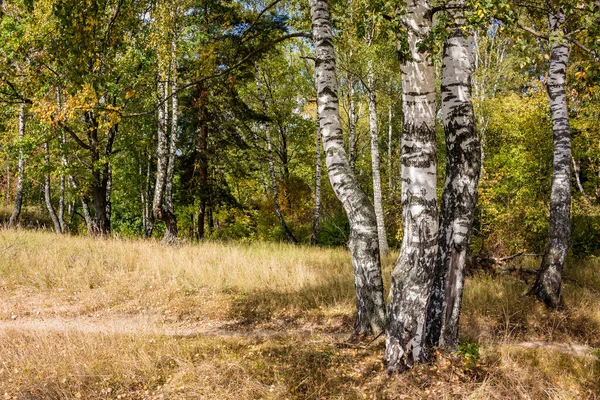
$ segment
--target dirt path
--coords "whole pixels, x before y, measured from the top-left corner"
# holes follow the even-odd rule
[[[349,333],[325,333],[321,331],[307,328],[275,329],[260,328],[256,329],[241,329],[235,326],[237,321],[225,321],[217,323],[210,322],[197,324],[164,322],[155,316],[119,316],[108,318],[80,317],[67,319],[59,317],[43,318],[20,318],[0,321],[0,332],[9,330],[43,332],[56,332],[60,333],[77,332],[89,334],[128,334],[161,335],[177,337],[211,336],[228,337],[265,338],[283,336],[289,336],[310,337],[314,335],[328,336],[336,340],[349,336]]]
[[[350,332],[325,332],[308,328],[288,327],[283,326],[279,329],[254,328],[242,329],[234,321],[208,322],[195,324],[188,322],[184,323],[164,322],[159,316],[145,315],[130,315],[107,318],[88,317],[64,318],[59,317],[41,318],[17,318],[10,320],[0,320],[0,332],[11,330],[37,332],[41,333],[52,332],[63,333],[78,332],[86,334],[125,334],[160,335],[176,337],[212,336],[221,337],[233,337],[254,339],[263,338],[288,337],[292,336],[309,338],[313,336],[325,337],[334,342],[339,342],[349,337]],[[534,341],[525,341],[506,344],[529,349],[537,349],[541,348],[579,356],[593,356],[594,348],[585,345],[565,343]]]

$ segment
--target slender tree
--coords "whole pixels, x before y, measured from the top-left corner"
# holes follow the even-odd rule
[[[292,243],[297,243],[297,240],[285,221],[281,208],[278,183],[275,171],[274,153],[270,127],[265,124],[261,124],[265,134],[267,149],[268,163],[274,209],[286,241]],[[256,80],[257,94],[264,114],[267,115],[268,111],[267,103],[264,95],[262,92],[262,83],[260,77],[260,70],[257,63],[255,64]],[[281,138],[285,138],[284,134]]]
[[[369,109],[369,123],[371,143],[371,158],[372,170],[373,192],[373,200],[377,223],[380,253],[385,255],[389,250],[385,226],[383,206],[383,202],[380,165],[379,140],[379,132],[377,110],[377,101],[375,81],[375,74],[372,61],[370,61],[368,67],[367,82],[367,86]]]
[[[338,87],[332,29],[327,0],[309,0],[312,23],[312,32],[316,55],[316,79],[318,114],[329,178],[335,194],[341,202],[348,216],[351,231],[349,245],[354,269],[357,307],[357,314],[354,327],[354,335],[376,334],[384,330],[385,312],[376,219],[373,206],[358,184],[351,169],[345,149],[339,114]]]
[[[550,102],[554,146],[552,184],[550,206],[550,223],[548,241],[536,280],[530,292],[550,307],[558,307],[561,302],[561,290],[562,274],[571,238],[570,209],[571,197],[570,178],[571,137],[565,85],[566,79],[567,65],[569,61],[569,49],[563,26],[565,22],[565,15],[562,9],[550,11],[549,18],[549,26],[553,40],[549,64],[547,84],[547,90]]]
[[[58,233],[62,233],[62,228],[54,207],[52,203],[51,194],[51,186],[50,167],[51,169],[50,156],[49,144],[46,140],[43,145],[44,153],[44,157],[46,170],[44,174],[44,183],[43,187],[45,204],[50,216],[53,223],[55,232]]]
[[[15,227],[18,222],[21,212],[23,200],[24,178],[24,174],[25,170],[24,165],[24,153],[20,145],[18,163],[18,170],[16,188],[15,204],[9,220],[9,227]],[[19,105],[18,128],[18,137],[19,141],[23,141],[25,130],[25,105],[22,101]]]
[[[178,135],[178,119],[179,113],[178,98],[177,45],[175,37],[172,42],[171,67],[171,91],[170,95],[171,99],[171,123],[170,132],[168,136],[168,153],[165,182],[164,205],[165,210],[171,220],[167,225],[163,240],[168,243],[172,243],[177,241],[177,225],[173,202],[173,185],[175,169]]]
[[[432,21],[432,9],[428,0],[408,0],[404,23],[407,28],[408,55],[401,66],[402,76],[402,89],[403,125],[401,166],[403,217],[403,238],[401,252],[392,274],[387,320],[385,360],[388,372],[401,372],[424,359],[426,314],[437,250],[438,224],[438,214],[436,202],[436,180],[435,93],[435,78],[433,62],[422,44],[430,32]]]

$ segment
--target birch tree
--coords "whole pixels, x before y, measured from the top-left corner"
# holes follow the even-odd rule
[[[357,312],[354,328],[354,335],[377,334],[384,329],[385,312],[376,219],[373,206],[358,184],[352,172],[344,146],[339,113],[338,87],[331,21],[327,0],[309,0],[312,23],[312,32],[316,55],[316,78],[318,114],[329,178],[334,191],[346,211],[350,224],[350,239],[348,244],[352,257],[355,280]]]
[[[407,38],[408,52],[406,60],[401,64],[402,82],[403,132],[401,146],[401,167],[403,218],[403,238],[401,252],[392,274],[387,316],[385,362],[388,372],[402,372],[424,359],[425,331],[425,320],[437,250],[438,226],[438,214],[436,200],[436,166],[435,107],[435,75],[432,60],[422,44],[430,32],[432,21],[432,9],[428,0],[408,0],[403,23],[408,31]]]
[[[18,222],[22,207],[23,201],[24,179],[25,168],[24,167],[24,156],[22,146],[19,146],[18,167],[15,202],[14,207],[9,220],[9,227],[15,227]],[[18,127],[18,139],[20,142],[23,140],[25,131],[25,106],[24,102],[19,104]]]
[[[551,34],[552,44],[548,73],[547,88],[551,112],[554,148],[552,183],[550,205],[550,223],[548,241],[536,279],[530,292],[550,307],[558,307],[561,302],[561,290],[562,274],[570,242],[571,233],[570,210],[571,201],[570,180],[571,137],[566,92],[565,88],[567,65],[569,61],[569,47],[564,35],[565,14],[561,9],[551,11],[548,17]]]
[[[366,89],[368,94],[369,114],[369,126],[371,142],[371,158],[373,191],[373,200],[376,218],[378,233],[379,247],[381,254],[386,254],[389,250],[385,227],[383,205],[380,164],[379,143],[379,133],[377,109],[377,102],[376,83],[373,59],[369,59],[367,67],[367,80]],[[375,32],[374,22],[366,37],[366,41],[367,47],[371,47],[373,43]]]
[[[438,346],[449,349],[455,350],[458,344],[458,327],[464,281],[464,272],[476,205],[478,183],[481,167],[481,147],[477,133],[472,101],[473,37],[469,30],[465,29],[462,13],[450,12],[454,25],[445,41],[442,65],[442,85],[441,89],[443,122],[446,141],[446,175],[441,207],[438,252],[435,267],[435,277],[428,310],[426,331],[428,347]]]

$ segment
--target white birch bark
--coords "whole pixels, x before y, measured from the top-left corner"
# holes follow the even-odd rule
[[[427,334],[427,346],[432,347],[438,346],[454,351],[458,345],[459,319],[464,281],[464,272],[476,205],[478,184],[481,168],[481,147],[477,133],[472,100],[473,49],[473,36],[462,29],[464,22],[462,16],[457,12],[455,25],[445,43],[442,67],[442,109],[446,142],[446,176],[441,208],[439,237],[434,282],[429,305],[426,330]]]
[[[51,189],[50,164],[50,159],[49,146],[48,142],[43,143],[44,154],[44,158],[46,165],[47,170],[44,175],[44,196],[45,204],[50,216],[53,223],[54,229],[56,233],[62,233],[62,229],[58,217],[52,204],[51,193]]]
[[[570,188],[570,167],[571,149],[569,120],[565,87],[566,83],[566,73],[569,56],[569,50],[567,42],[562,36],[564,32],[562,25],[565,21],[564,13],[560,10],[549,14],[549,26],[555,41],[552,47],[549,65],[547,88],[550,104],[554,144],[553,167],[550,207],[550,221],[548,241],[537,277],[531,291],[538,299],[551,307],[558,307],[561,302],[561,292],[562,274],[570,242],[571,233],[570,214],[571,193]]]
[[[173,218],[173,214],[164,206],[164,201],[165,183],[167,178],[168,158],[168,141],[168,123],[169,107],[167,99],[169,95],[168,88],[168,73],[159,67],[159,77],[157,89],[159,106],[158,109],[157,150],[157,165],[155,189],[152,205],[152,211],[155,219],[164,221],[166,226],[166,231],[164,240],[168,242],[171,237],[167,232],[172,232],[176,227],[176,223]]]
[[[356,128],[357,118],[356,114],[355,93],[354,81],[351,75],[349,73],[347,78],[349,87],[349,107],[348,112],[349,124],[348,147],[348,152],[350,167],[354,173],[355,167],[356,157],[355,153],[356,135]],[[352,55],[352,52],[350,52],[350,59]]]
[[[329,178],[334,192],[343,205],[348,217],[351,231],[349,245],[354,269],[357,307],[357,314],[354,327],[355,335],[377,334],[383,330],[384,326],[385,313],[376,220],[374,209],[366,194],[362,191],[352,172],[345,149],[339,114],[338,81],[337,82],[332,30],[327,0],[309,0],[312,23],[312,32],[316,55],[316,79],[318,114]]]
[[[171,128],[168,137],[168,159],[167,163],[164,199],[165,212],[169,214],[170,221],[166,223],[166,228],[163,240],[168,243],[172,243],[177,241],[177,226],[173,203],[173,185],[178,137],[178,115],[179,111],[177,94],[178,86],[177,67],[178,69],[177,58],[177,45],[174,39],[172,43],[171,78]]]
[[[6,159],[6,177],[5,198],[5,206],[9,207],[10,201],[10,195],[11,181],[10,166],[9,157],[7,154]]]
[[[24,155],[22,149],[19,150],[18,167],[18,171],[16,187],[16,195],[14,208],[9,220],[9,227],[14,228],[18,222],[21,211],[23,200],[24,171]],[[23,139],[25,130],[25,107],[24,103],[20,103],[19,106],[18,129],[18,138],[20,142]]]
[[[318,241],[319,229],[320,212],[321,198],[321,135],[320,128],[317,124],[315,135],[315,139],[316,145],[315,149],[316,153],[315,158],[315,206],[313,216],[313,221],[311,239],[311,245],[316,246]],[[317,113],[317,123],[319,118]]]
[[[375,80],[375,75],[373,69],[372,61],[370,61],[368,66],[367,87],[369,107],[369,121],[371,141],[372,180],[373,182],[373,200],[376,217],[379,242],[379,248],[382,255],[387,253],[389,249],[386,233],[384,218],[381,181],[379,145],[379,134],[377,114],[377,106]]]
[[[573,169],[573,173],[576,179],[576,183],[578,188],[584,199],[587,204],[591,204],[591,202],[584,189],[580,178],[580,169],[579,165],[575,159],[575,158],[571,156],[571,158]]]
[[[385,360],[388,372],[401,372],[424,360],[426,310],[430,292],[437,249],[438,225],[438,215],[436,201],[436,182],[435,85],[434,66],[428,53],[420,49],[419,45],[429,34],[431,27],[431,7],[428,0],[407,0],[405,23],[408,29],[408,43],[411,58],[402,64],[402,101],[404,120],[401,146],[403,223],[404,231],[401,252],[392,274],[387,320]]]
[[[156,180],[152,207],[153,213],[155,218],[160,219],[162,212],[162,205],[168,158],[167,151],[167,116],[165,112],[166,97],[165,95],[167,90],[163,72],[159,71],[159,75],[157,87],[158,98],[157,132],[157,146],[156,150],[157,156],[157,163]]]
[[[394,189],[393,181],[392,164],[392,159],[393,137],[393,127],[392,123],[393,117],[392,107],[391,102],[388,106],[388,141],[387,146],[388,157],[387,161],[388,165],[388,185],[390,191]]]

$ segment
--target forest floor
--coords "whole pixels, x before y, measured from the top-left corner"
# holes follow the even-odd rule
[[[345,342],[351,331],[354,302],[352,271],[348,253],[342,249],[323,249],[263,243],[243,244],[201,243],[169,247],[153,241],[84,238],[39,232],[2,230],[0,234],[0,398],[35,399],[254,399],[385,399],[420,398],[443,399],[462,398],[485,399],[600,399],[600,259],[570,261],[564,289],[565,309],[550,311],[525,294],[532,278],[530,273],[510,274],[475,272],[466,281],[461,330],[461,350],[455,354],[440,354],[437,360],[392,378],[382,371],[383,337],[367,345],[350,345]],[[514,267],[534,270],[536,259],[514,260]],[[384,275],[388,278],[397,254],[390,254],[384,261]]]

